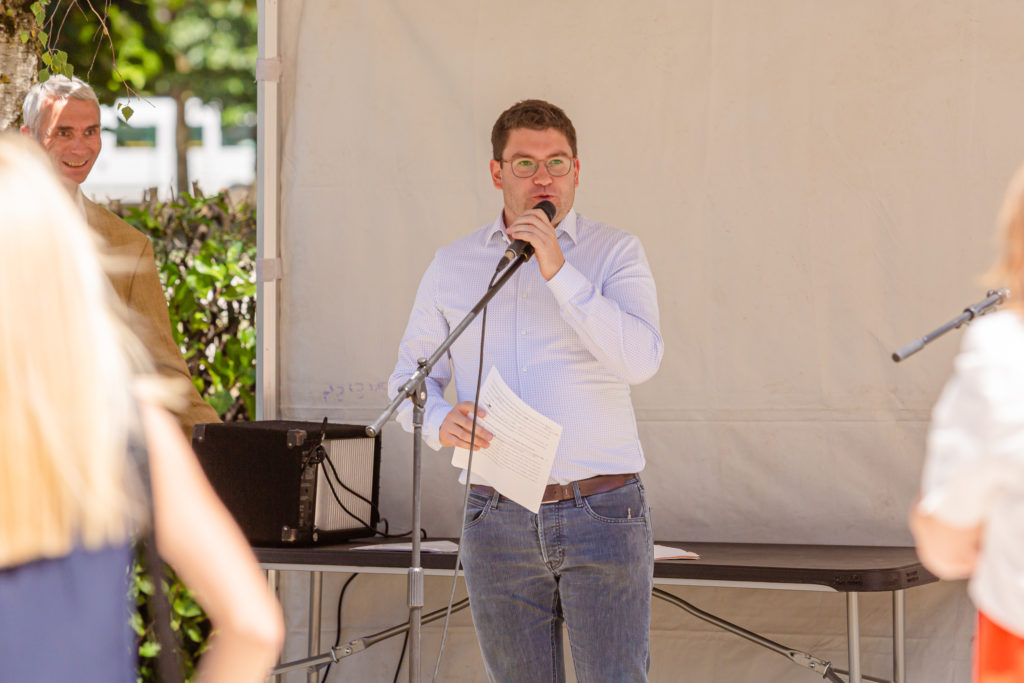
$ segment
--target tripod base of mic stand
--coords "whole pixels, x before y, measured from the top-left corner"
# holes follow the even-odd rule
[[[350,641],[345,644],[333,648],[327,653],[279,665],[272,670],[271,675],[278,675],[302,669],[308,669],[312,671],[331,663],[337,663],[342,659],[362,651],[382,641],[409,631],[411,626],[410,621],[377,633]],[[449,612],[446,607],[434,611],[422,616],[420,624],[427,624],[442,618]],[[469,606],[469,599],[465,598],[452,605],[451,612],[454,613],[462,610]]]
[[[836,674],[830,662],[815,657],[809,654],[782,645],[700,609],[676,596],[661,589],[655,588],[652,592],[653,597],[663,600],[719,628],[735,634],[756,644],[786,657],[795,663],[811,670],[833,683],[844,683]]]

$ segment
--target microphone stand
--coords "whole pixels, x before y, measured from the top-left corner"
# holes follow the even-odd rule
[[[479,301],[429,358],[420,358],[417,362],[418,368],[409,379],[399,390],[390,404],[371,425],[366,427],[367,436],[374,437],[379,434],[384,424],[394,413],[407,397],[413,401],[413,477],[412,538],[411,562],[408,572],[409,637],[409,679],[411,683],[420,683],[421,612],[424,602],[423,574],[420,551],[421,519],[421,469],[422,428],[427,395],[425,381],[436,362],[444,356],[452,345],[503,286],[519,267],[529,259],[530,254],[519,254]]]
[[[919,351],[927,344],[952,329],[958,328],[963,324],[971,322],[974,318],[985,314],[992,308],[1000,304],[1009,297],[1010,293],[1008,289],[988,290],[985,299],[964,309],[963,313],[936,329],[922,337],[911,342],[893,353],[891,357],[894,362],[899,362]]]
[[[331,648],[328,653],[313,656],[278,665],[271,672],[272,677],[293,671],[318,669],[327,664],[338,663],[341,659],[365,650],[379,642],[410,630],[410,624],[406,622],[389,628],[375,634],[358,638],[350,641],[346,644]],[[421,622],[425,624],[438,620],[447,615],[448,609],[444,607],[422,616]],[[452,613],[460,611],[468,606],[470,600],[466,598],[453,604],[451,609]]]

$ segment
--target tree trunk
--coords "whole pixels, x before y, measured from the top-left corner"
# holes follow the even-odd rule
[[[176,138],[177,174],[176,190],[178,194],[190,193],[187,153],[189,144],[189,131],[185,117],[185,103],[186,95],[181,88],[176,87],[170,92],[176,103],[177,113]]]
[[[21,125],[21,109],[24,98],[30,88],[37,82],[40,65],[38,43],[32,39],[23,44],[20,33],[36,26],[30,7],[32,0],[0,0],[0,130]]]

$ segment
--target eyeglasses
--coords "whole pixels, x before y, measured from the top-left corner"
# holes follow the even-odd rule
[[[528,178],[534,176],[542,163],[536,160],[524,157],[511,160],[502,159],[502,162],[509,164],[514,175],[520,178]],[[543,162],[549,174],[554,177],[559,177],[567,175],[572,168],[573,159],[565,156],[556,156]]]

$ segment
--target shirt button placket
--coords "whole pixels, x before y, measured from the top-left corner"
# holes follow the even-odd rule
[[[519,283],[522,288],[521,295],[522,302],[517,311],[517,318],[516,322],[521,331],[522,343],[517,345],[518,353],[518,357],[521,373],[527,373],[526,359],[528,346],[527,331],[524,323],[526,303],[525,303],[528,298],[528,293],[526,290],[526,281],[525,278]]]

